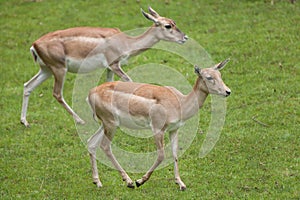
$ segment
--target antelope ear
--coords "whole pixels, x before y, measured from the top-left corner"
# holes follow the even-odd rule
[[[201,76],[201,68],[200,68],[196,65],[194,65],[194,69],[196,74],[199,76]]]
[[[145,12],[144,12],[142,8],[141,9],[142,14],[147,18],[147,19],[153,21],[157,26],[159,24],[158,20],[152,15]]]
[[[160,15],[153,9],[149,6],[148,9],[151,15],[156,18],[160,17]]]
[[[220,70],[224,68],[226,64],[230,61],[230,58],[227,58],[227,59],[221,62],[212,68],[214,68],[216,70]]]

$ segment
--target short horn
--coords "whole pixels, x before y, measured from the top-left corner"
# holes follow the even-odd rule
[[[144,11],[141,7],[141,11],[144,16],[145,17],[149,20],[150,20],[157,24],[158,22],[156,18],[150,14],[149,14],[145,12]]]
[[[196,74],[200,75],[201,69],[202,68],[200,68],[196,65],[194,65],[194,69]]]
[[[220,70],[224,68],[226,64],[230,61],[230,58],[227,58],[227,59],[221,62],[214,67],[215,70]]]
[[[156,11],[149,6],[148,9],[151,15],[156,18],[160,16]]]

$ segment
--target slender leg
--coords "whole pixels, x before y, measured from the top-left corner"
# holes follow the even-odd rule
[[[113,132],[108,132],[105,128],[105,134],[103,138],[102,137],[101,147],[102,149],[115,167],[119,172],[122,177],[123,181],[124,181],[127,183],[127,187],[132,188],[134,188],[134,186],[133,182],[126,172],[125,171],[118,162],[115,157],[113,153],[112,154],[111,145],[111,141],[113,137],[113,134],[110,134]]]
[[[26,119],[27,109],[28,107],[29,97],[32,91],[38,86],[51,76],[52,74],[51,72],[41,68],[40,70],[34,77],[24,84],[23,99],[21,115],[21,123],[28,127],[30,126]]]
[[[159,165],[163,160],[164,158],[164,133],[165,129],[164,128],[166,123],[167,117],[166,110],[163,106],[159,105],[154,105],[149,112],[149,113],[151,120],[152,125],[152,130],[154,134],[154,138],[157,150],[158,155],[157,159],[150,169],[147,172],[142,178],[136,181],[136,183],[137,187],[138,187],[146,182],[150,177],[153,172]]]
[[[161,131],[160,132],[154,135],[154,137],[157,149],[158,156],[156,161],[155,162],[142,178],[138,180],[136,180],[136,183],[137,187],[141,186],[143,184],[149,179],[153,172],[159,165],[163,160],[164,158],[164,148],[163,144],[164,140],[164,133],[165,132]]]
[[[132,82],[132,79],[121,69],[121,65],[119,61],[118,63],[115,63],[110,66],[111,70],[116,74],[124,81],[128,82]]]
[[[97,187],[102,187],[102,184],[99,178],[97,166],[96,155],[96,151],[97,149],[100,145],[101,141],[103,137],[103,127],[102,125],[90,139],[89,137],[88,143],[88,147],[90,158],[92,169],[92,171],[93,183],[97,185]]]
[[[85,123],[72,109],[66,102],[63,97],[63,89],[65,76],[67,72],[67,70],[65,67],[61,67],[57,68],[55,67],[50,68],[52,69],[54,75],[55,81],[54,86],[53,95],[60,104],[71,114],[76,122],[76,123],[80,124],[84,124]]]
[[[180,177],[178,165],[178,159],[177,155],[178,147],[178,130],[175,131],[171,132],[170,132],[169,136],[171,141],[172,152],[174,160],[174,166],[175,182],[177,184],[180,186],[180,190],[185,190],[186,188],[186,186],[182,181]]]

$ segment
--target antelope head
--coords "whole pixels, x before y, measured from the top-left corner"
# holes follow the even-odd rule
[[[225,84],[222,79],[219,70],[223,69],[225,66],[229,61],[229,59],[227,59],[223,61],[210,68],[201,69],[197,66],[195,66],[195,73],[199,76],[200,80],[199,84],[200,90],[210,94],[215,94],[227,97],[230,95],[231,91]]]
[[[154,10],[150,7],[148,8],[149,12],[149,13],[144,12],[141,8],[141,10],[142,14],[149,20],[153,21],[155,27],[160,29],[158,36],[158,38],[162,40],[176,42],[182,44],[186,42],[188,38],[188,36],[186,35],[177,28],[176,24],[173,20],[168,18],[162,17]]]

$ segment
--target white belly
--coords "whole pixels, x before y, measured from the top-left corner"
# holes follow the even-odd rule
[[[125,127],[130,129],[134,129],[138,130],[143,129],[151,129],[150,122],[151,121],[147,118],[142,116],[134,116],[134,117],[124,113],[120,115],[118,115],[118,126]]]
[[[105,54],[98,54],[86,58],[84,59],[76,59],[71,57],[67,57],[65,63],[66,61],[66,65],[69,72],[76,73],[88,73],[100,68],[104,68],[109,67],[107,60],[104,55]]]

